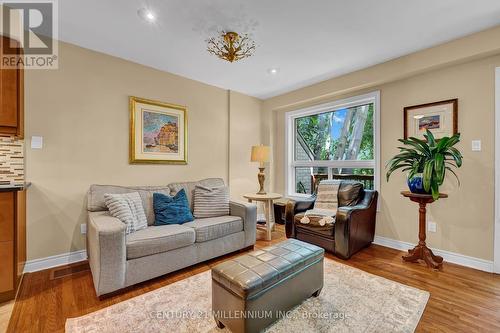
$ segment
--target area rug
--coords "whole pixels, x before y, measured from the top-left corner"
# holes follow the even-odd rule
[[[325,258],[324,287],[319,297],[309,299],[293,309],[267,329],[266,332],[400,332],[414,332],[429,298],[430,293],[374,275]],[[67,333],[84,332],[118,332],[122,333],[135,332],[230,332],[217,328],[211,314],[211,274],[207,271],[153,291],[78,318],[67,319],[66,328]]]

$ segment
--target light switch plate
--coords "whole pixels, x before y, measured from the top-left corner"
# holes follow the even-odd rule
[[[434,232],[434,234],[437,230],[437,224],[434,222],[428,221],[427,224],[427,231],[430,232]]]
[[[87,232],[87,226],[86,224],[82,224],[80,225],[81,229],[81,234],[86,234]]]
[[[473,152],[474,151],[481,151],[481,140],[472,140],[471,147]]]
[[[43,137],[39,136],[32,136],[31,141],[31,148],[34,149],[42,149],[43,147]]]

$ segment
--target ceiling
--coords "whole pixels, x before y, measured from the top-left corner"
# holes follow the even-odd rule
[[[500,1],[495,0],[317,0],[91,0],[59,0],[59,35],[61,40],[223,88],[233,90],[264,99],[321,81],[360,69],[473,33],[500,24]],[[235,63],[228,63],[206,52],[206,39],[222,29],[233,30],[239,33],[250,33],[257,45],[254,56]],[[139,18],[137,10],[146,7],[154,12],[157,18],[153,24]],[[267,71],[271,68],[279,68],[278,75],[273,75]]]

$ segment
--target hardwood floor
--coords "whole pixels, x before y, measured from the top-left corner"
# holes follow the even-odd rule
[[[326,254],[328,258],[395,281],[429,291],[431,296],[421,320],[417,328],[417,332],[500,332],[500,275],[491,274],[451,264],[445,262],[443,270],[438,272],[427,269],[423,264],[403,263],[401,259],[402,252],[376,245],[372,245],[346,261],[341,260],[330,254]],[[204,263],[134,286],[102,300],[95,296],[91,275],[87,265],[82,271],[81,264],[71,267],[76,273],[59,277],[62,271],[47,270],[25,275],[19,297],[15,304],[8,328],[8,332],[63,332],[66,318],[80,316],[183,279],[207,270],[216,264],[242,253],[236,253]],[[259,231],[256,247],[263,247],[285,239],[283,227],[279,226],[273,234],[273,241],[264,241],[264,233]]]
[[[1,303],[0,306],[0,333],[2,333],[6,332],[10,317],[13,309],[14,303],[14,301],[7,301],[9,302]]]

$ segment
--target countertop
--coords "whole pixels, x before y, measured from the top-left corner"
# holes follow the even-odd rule
[[[26,183],[18,185],[0,185],[0,192],[4,192],[19,191],[25,190],[31,186],[31,184],[30,182],[26,182]]]

